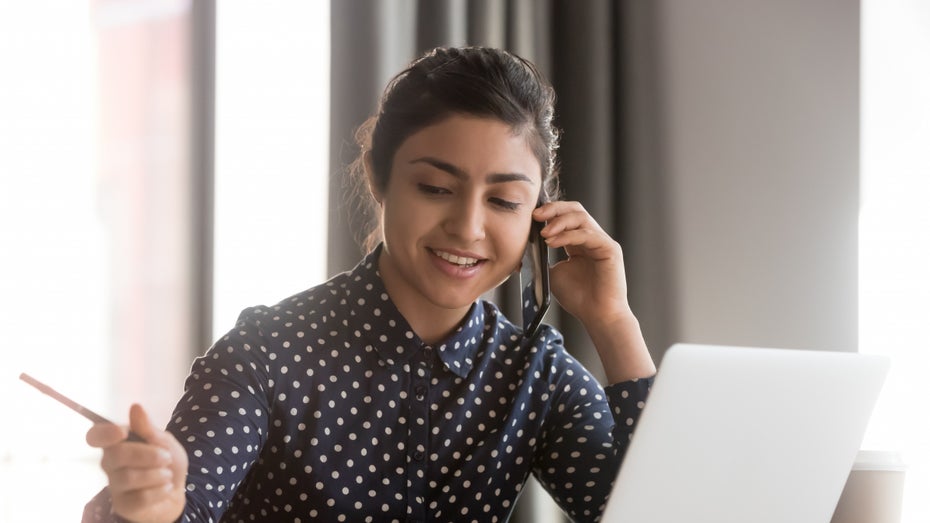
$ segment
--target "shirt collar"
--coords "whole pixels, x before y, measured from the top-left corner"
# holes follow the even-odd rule
[[[356,319],[362,327],[361,334],[374,348],[381,360],[392,366],[405,364],[415,352],[429,346],[420,339],[389,297],[378,269],[378,260],[383,247],[379,243],[349,274],[347,294],[352,301],[365,300],[365,306],[355,308]],[[458,377],[465,377],[471,370],[485,329],[486,307],[479,299],[471,307],[457,329],[446,339],[431,346],[447,369]]]

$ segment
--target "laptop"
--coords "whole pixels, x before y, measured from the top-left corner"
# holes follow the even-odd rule
[[[601,522],[712,523],[829,523],[858,451],[889,366],[887,357],[839,352],[679,344],[667,350],[602,517]]]

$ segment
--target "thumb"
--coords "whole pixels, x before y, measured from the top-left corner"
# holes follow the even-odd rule
[[[147,442],[156,443],[160,432],[152,422],[144,408],[139,404],[132,404],[130,408],[129,419],[129,427],[131,432],[130,437],[134,435],[139,437]]]

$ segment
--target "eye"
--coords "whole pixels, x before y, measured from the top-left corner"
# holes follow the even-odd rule
[[[514,211],[518,210],[521,204],[520,203],[511,201],[496,197],[493,197],[489,199],[491,203],[505,210]]]
[[[444,195],[451,194],[451,191],[445,188],[437,186],[422,183],[418,183],[417,187],[420,192],[430,195]]]

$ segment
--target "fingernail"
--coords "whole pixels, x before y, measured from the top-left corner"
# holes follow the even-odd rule
[[[172,457],[169,451],[168,450],[159,448],[157,452],[158,454],[158,458],[162,461],[169,463],[172,461]]]

